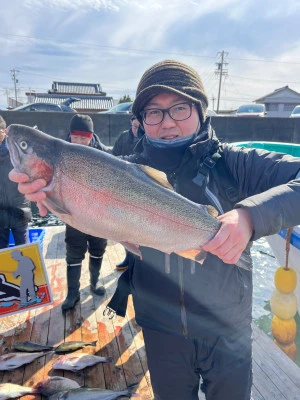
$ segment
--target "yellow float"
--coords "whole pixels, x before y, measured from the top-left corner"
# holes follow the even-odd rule
[[[281,266],[276,270],[274,278],[274,282],[277,289],[280,293],[284,294],[288,294],[292,293],[295,289],[297,285],[297,275],[295,270],[294,269]]]
[[[274,281],[276,289],[272,292],[270,300],[271,311],[272,311],[274,315],[271,326],[274,342],[279,348],[293,360],[296,361],[297,351],[297,347],[294,341],[297,333],[297,327],[294,317],[297,311],[297,298],[294,292],[297,285],[297,275],[294,269],[288,267],[288,261],[290,246],[290,239],[293,229],[294,228],[289,228],[286,237],[286,266],[279,267],[275,272]]]
[[[297,355],[297,347],[295,343],[296,342],[293,342],[289,344],[283,344],[279,343],[276,339],[274,339],[274,343],[286,354],[294,361],[296,361]]]
[[[274,314],[281,319],[286,320],[292,319],[295,315],[297,311],[297,298],[295,294],[296,293],[284,294],[280,293],[276,288],[271,294],[270,303],[272,313]]]
[[[286,320],[281,319],[277,316],[275,315],[272,320],[272,322],[271,327],[273,336],[276,340],[282,344],[287,344],[292,343],[295,339],[297,331],[297,329],[296,322],[294,318]]]

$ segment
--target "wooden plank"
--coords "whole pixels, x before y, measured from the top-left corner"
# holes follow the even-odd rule
[[[290,378],[287,371],[282,370],[275,364],[270,356],[262,350],[266,350],[258,343],[254,343],[253,348],[253,352],[255,361],[261,371],[260,373],[255,375],[255,385],[260,393],[263,390],[261,386],[266,387],[266,382],[263,376],[262,372],[267,375],[270,380],[274,383],[277,389],[278,393],[280,393],[283,399],[287,398],[290,400],[298,400],[300,396],[300,390],[293,382]],[[300,380],[300,374],[299,377]]]
[[[263,352],[266,358],[276,371],[278,378],[285,381],[284,382],[289,382],[289,386],[293,385],[299,390],[298,399],[300,398],[300,369],[284,352],[279,349],[267,335],[256,326],[254,324],[253,331],[254,344],[253,347],[254,351],[252,352],[255,360],[259,352]]]
[[[103,364],[106,388],[113,390],[122,390],[126,388],[127,384],[122,367],[118,363],[120,353],[114,329],[114,321],[103,316],[103,312],[105,309],[109,299],[113,293],[115,288],[115,272],[110,262],[110,258],[114,244],[109,243],[106,252],[104,256],[103,263],[101,270],[101,275],[102,281],[105,285],[106,289],[106,293],[104,297],[94,296],[95,306],[95,313],[99,335],[99,337],[101,348],[99,355],[108,357],[112,357],[113,361],[112,364]]]
[[[115,289],[118,277],[123,273],[115,270],[115,265],[123,260],[125,254],[123,246],[110,241],[104,256],[100,280],[106,286],[106,293],[103,297],[92,294],[90,290],[88,263],[88,254],[83,263],[80,289],[81,293],[81,300],[72,311],[63,314],[60,307],[67,293],[64,234],[65,230],[64,226],[46,228],[43,253],[54,300],[54,305],[2,318],[0,326],[0,355],[11,351],[13,343],[20,340],[30,340],[50,345],[58,345],[64,341],[77,340],[89,341],[98,340],[96,347],[86,347],[78,352],[113,357],[113,364],[99,364],[77,373],[52,370],[52,365],[59,355],[47,355],[26,366],[7,373],[0,373],[0,382],[12,382],[29,386],[34,385],[40,380],[52,375],[65,376],[89,387],[104,387],[114,390],[122,390],[132,383],[138,382],[136,390],[142,400],[153,400],[153,395],[141,328],[136,324],[131,295],[129,298],[126,318],[116,317],[112,320],[103,316],[103,312]],[[253,355],[253,364],[254,380],[252,391],[252,400],[300,399],[300,369],[264,333],[254,326]],[[40,396],[23,396],[22,400],[40,400]],[[204,395],[199,392],[199,399],[204,399]]]
[[[97,322],[95,314],[95,305],[93,296],[90,290],[90,279],[88,265],[88,255],[83,263],[81,285],[81,302],[82,334],[82,340],[88,342],[93,341],[97,341],[97,345],[85,347],[81,352],[99,356],[101,348]],[[105,388],[105,383],[104,368],[102,362],[92,367],[85,370],[84,382],[87,387],[96,387]]]

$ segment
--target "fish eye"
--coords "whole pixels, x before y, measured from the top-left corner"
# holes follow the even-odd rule
[[[27,142],[23,140],[24,141],[19,142],[21,143],[19,144],[21,149],[23,150],[27,150],[28,146]]]

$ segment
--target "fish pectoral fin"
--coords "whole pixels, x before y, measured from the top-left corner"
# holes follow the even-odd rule
[[[207,207],[207,210],[210,215],[214,217],[217,217],[219,213],[218,212],[216,208],[210,205],[205,206]]]
[[[160,185],[170,190],[174,191],[174,189],[173,187],[168,181],[165,173],[161,171],[155,169],[144,165],[137,165],[137,167],[141,169],[151,180]]]
[[[55,200],[50,198],[51,197],[47,197],[47,205],[48,203],[47,209],[49,205],[54,212],[56,212],[60,214],[67,215],[71,215],[71,213],[63,207],[63,205]]]
[[[208,253],[203,250],[195,249],[190,249],[179,252],[176,253],[176,254],[184,258],[186,258],[197,262],[201,264],[203,264],[207,254]]]
[[[121,244],[130,252],[134,254],[135,254],[141,258],[139,259],[142,259],[142,255],[140,249],[139,251],[139,246],[128,242],[120,242],[120,244]]]

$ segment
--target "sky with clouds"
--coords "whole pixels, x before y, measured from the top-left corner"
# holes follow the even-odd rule
[[[217,106],[219,78],[216,74],[216,63],[220,62],[220,52],[225,51],[228,75],[223,78],[219,109],[233,109],[241,104],[253,101],[276,89],[287,85],[294,90],[300,92],[300,37],[299,32],[300,0],[277,1],[271,0],[205,0],[15,0],[0,0],[0,36],[1,56],[0,79],[0,108],[5,109],[7,104],[7,95],[14,97],[13,82],[10,70],[18,70],[18,97],[23,98],[25,91],[47,92],[53,81],[100,83],[104,92],[118,100],[124,93],[134,97],[137,84],[144,71],[155,62],[168,58],[176,59],[187,63],[198,71],[204,83],[210,102],[210,109]]]

